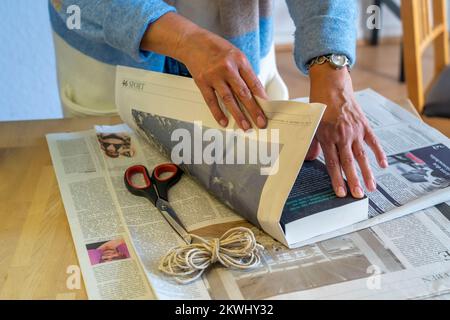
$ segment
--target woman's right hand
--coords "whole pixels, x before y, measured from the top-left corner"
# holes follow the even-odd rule
[[[252,127],[252,123],[241,109],[237,100],[239,100],[250,116],[252,121],[259,128],[265,128],[267,124],[266,116],[256,101],[254,97],[267,98],[264,88],[253,70],[251,65],[244,54],[228,41],[208,31],[199,27],[188,20],[174,13],[170,13],[163,16],[148,29],[141,45],[142,49],[160,53],[174,58],[185,64],[200,90],[216,121],[225,128],[228,124],[228,119],[220,107],[216,94],[222,99],[223,103],[240,128],[246,131]]]
[[[210,32],[201,30],[197,34],[184,37],[179,49],[184,51],[182,61],[187,67],[200,90],[214,117],[218,123],[224,127],[228,126],[228,120],[220,107],[217,99],[216,92],[241,129],[245,131],[251,128],[251,123],[239,106],[237,98],[242,102],[256,127],[265,128],[267,124],[266,116],[255,100],[254,96],[267,98],[264,88],[258,78],[253,71],[252,67],[245,55],[228,41]]]

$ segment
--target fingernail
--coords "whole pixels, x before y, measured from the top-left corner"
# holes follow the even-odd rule
[[[248,121],[244,120],[242,120],[241,123],[242,128],[245,132],[246,131],[249,129],[250,129],[250,125]]]
[[[228,123],[229,122],[225,119],[221,119],[220,122],[219,122],[222,127],[227,127]]]
[[[386,159],[385,159],[383,160],[382,161],[382,166],[383,168],[387,168],[389,165]]]
[[[353,191],[353,195],[358,198],[362,198],[364,197],[364,193],[362,189],[360,188],[362,187],[357,186],[359,187],[355,187]]]
[[[376,182],[374,180],[370,180],[369,184],[368,185],[368,189],[369,187],[370,191],[375,191],[377,186],[376,187]]]
[[[266,122],[263,116],[261,115],[260,114],[257,118],[257,126],[262,129],[266,127]]]
[[[244,89],[239,92],[239,97],[244,100],[250,100],[252,97],[252,95],[249,89],[247,88]]]
[[[346,192],[344,188],[341,186],[339,187],[338,188],[336,193],[338,197],[342,197],[341,198],[346,196]]]

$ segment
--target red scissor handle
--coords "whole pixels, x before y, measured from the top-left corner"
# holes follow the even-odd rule
[[[135,189],[141,190],[146,189],[152,186],[151,178],[150,177],[148,171],[145,166],[141,165],[137,165],[131,167],[126,170],[125,174],[125,178],[127,185],[128,185]],[[138,186],[133,183],[132,177],[136,175],[140,175],[141,173],[144,178],[145,183],[146,184],[142,186],[142,185]]]
[[[152,177],[158,181],[161,182],[166,182],[174,178],[180,170],[175,164],[167,163],[168,164],[163,164],[158,166],[153,170],[153,174]],[[167,174],[167,177],[163,177],[164,174]]]
[[[126,186],[130,193],[137,196],[144,197],[148,199],[155,205],[156,205],[158,199],[158,195],[155,187],[154,182],[150,176],[145,166],[140,165],[136,165],[131,167],[127,169],[124,175],[124,182]],[[144,185],[134,185],[132,178],[136,175],[143,175],[145,183]]]
[[[177,165],[170,163],[165,163],[167,164],[162,164],[154,168],[152,176],[152,180],[156,186],[160,198],[168,202],[168,192],[171,187],[178,183],[182,176],[183,172]],[[166,173],[168,177],[163,177]]]
[[[142,165],[133,166],[127,169],[124,175],[124,181],[127,188],[131,193],[137,196],[145,197],[152,201],[156,205],[158,198],[168,201],[168,192],[171,187],[178,183],[181,178],[183,172],[176,164],[167,163],[155,167],[151,177],[146,167]],[[134,185],[132,178],[136,175],[143,175],[145,184],[143,185]]]

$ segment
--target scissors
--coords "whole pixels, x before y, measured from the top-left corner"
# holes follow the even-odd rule
[[[152,202],[155,207],[159,210],[164,218],[170,225],[182,238],[187,244],[192,244],[192,239],[185,227],[170,204],[168,197],[168,190],[178,183],[182,176],[183,172],[177,165],[170,163],[166,163],[155,167],[151,176],[150,175],[146,167],[142,165],[133,166],[127,169],[124,175],[124,181],[127,188],[133,195],[146,198]],[[143,175],[145,183],[146,184],[138,186],[134,184],[132,178],[136,175]]]

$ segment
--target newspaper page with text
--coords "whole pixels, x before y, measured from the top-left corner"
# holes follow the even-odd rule
[[[122,224],[120,214],[114,205],[105,172],[104,162],[101,157],[100,150],[94,130],[84,132],[56,134],[47,135],[48,144],[63,201],[88,295],[89,299],[148,299],[153,297],[152,291],[146,279],[141,265],[126,232],[126,227]]]
[[[355,232],[295,249],[288,249],[262,233],[257,235],[257,240],[265,246],[263,262],[260,268],[245,272],[215,268],[204,276],[211,284],[211,295],[216,298],[229,299],[425,299],[440,298],[447,299],[450,291],[450,233],[450,204],[441,205]]]
[[[129,299],[133,298],[184,299],[241,299],[302,298],[426,298],[439,297],[449,289],[449,284],[444,275],[448,266],[450,247],[450,206],[445,204],[367,229],[297,249],[289,249],[260,230],[250,225],[211,195],[188,176],[184,177],[171,193],[175,208],[191,233],[205,236],[216,237],[231,227],[240,225],[252,228],[259,242],[265,246],[261,267],[248,271],[227,270],[217,265],[207,272],[203,279],[186,286],[179,285],[158,271],[159,259],[172,247],[182,242],[164,220],[151,203],[129,194],[123,183],[123,172],[129,165],[144,164],[149,168],[167,160],[154,147],[132,132],[125,126],[109,127],[97,127],[95,132],[53,135],[48,137],[53,160],[60,184],[70,184],[80,180],[85,187],[82,199],[77,191],[62,192],[89,297],[95,299]],[[70,219],[70,212],[76,212],[87,206],[88,200],[98,196],[95,192],[103,193],[102,199],[107,199],[109,206],[96,206],[117,213],[115,225],[122,225],[123,229],[119,232],[99,228],[98,224],[106,226],[114,220],[109,216],[101,217],[95,210],[89,209],[83,213],[91,219],[86,225],[91,227],[92,235],[87,237],[77,229],[80,213],[74,213],[75,219]],[[117,257],[92,265],[90,256],[85,249],[89,244],[117,238],[125,239],[131,259]],[[153,294],[138,296],[138,290],[126,291],[122,288],[130,288],[130,277],[117,270],[120,262],[135,262],[142,270],[136,273],[134,287],[152,287]],[[127,146],[108,150],[106,141],[112,137],[120,137]],[[113,295],[99,294],[104,288],[103,282],[106,278]],[[73,178],[67,179],[64,172],[72,172]],[[103,179],[104,185],[98,185],[98,178]],[[88,197],[85,192],[92,192],[92,197]],[[91,276],[95,270],[97,277]]]
[[[103,139],[113,134],[125,135],[129,140],[131,153],[127,156],[112,157],[107,152],[103,152],[101,156],[107,169],[105,177],[110,183],[109,189],[114,203],[123,218],[124,223],[127,227],[135,249],[143,266],[148,280],[154,289],[155,297],[159,299],[209,299],[209,295],[203,282],[199,281],[183,286],[163,278],[158,269],[160,259],[169,249],[184,242],[173,230],[153,204],[146,199],[137,197],[128,192],[124,183],[124,172],[128,167],[138,164],[145,165],[150,171],[157,165],[170,161],[158,151],[157,146],[147,143],[143,139],[136,135],[126,126],[119,125],[111,127],[96,127],[97,137]],[[234,223],[244,220],[227,207],[214,198],[192,178],[186,175],[170,191],[171,204],[188,231],[196,233],[194,230],[217,224]]]

